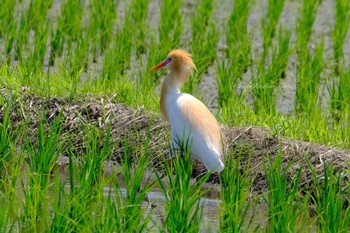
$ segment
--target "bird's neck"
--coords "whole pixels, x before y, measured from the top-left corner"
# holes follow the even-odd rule
[[[178,75],[177,74],[173,72],[170,72],[165,78],[162,85],[160,103],[160,109],[163,116],[167,121],[168,119],[167,108],[166,103],[166,99],[169,94],[178,94],[182,92],[180,90],[183,85],[180,78],[176,76]]]

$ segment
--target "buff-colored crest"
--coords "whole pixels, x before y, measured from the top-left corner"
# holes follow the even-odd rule
[[[185,68],[190,71],[191,69],[195,69],[196,68],[194,63],[193,62],[191,54],[190,55],[187,51],[180,49],[177,49],[170,51],[167,57],[172,59],[172,63],[170,68],[174,69],[181,70],[181,68]]]

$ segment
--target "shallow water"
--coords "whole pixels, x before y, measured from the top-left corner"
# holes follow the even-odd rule
[[[165,197],[161,190],[157,188],[153,188],[148,194],[143,207],[147,209],[146,214],[150,214],[152,219],[155,224],[151,223],[150,227],[152,232],[159,232],[159,226],[161,226],[165,216],[165,212],[164,207]],[[220,232],[220,213],[219,206],[220,200],[214,197],[204,197],[200,200],[203,207],[203,215],[202,222],[200,228],[200,232]],[[247,213],[246,220],[246,225],[252,217],[254,215],[251,225],[249,229],[252,230],[256,228],[265,228],[267,224],[267,218],[265,213],[267,213],[267,209],[264,204],[260,204],[260,205],[253,208]],[[107,198],[108,195],[115,196],[116,194],[114,188],[108,186],[104,188],[104,194]],[[125,188],[121,188],[121,195],[125,196],[127,192]],[[66,184],[66,188],[69,189],[69,184]]]

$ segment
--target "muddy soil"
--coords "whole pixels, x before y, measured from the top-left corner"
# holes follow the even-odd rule
[[[22,88],[21,95],[14,95],[6,89],[1,89],[0,94],[12,102],[10,114],[12,126],[10,130],[23,129],[21,139],[18,143],[19,148],[27,140],[36,141],[39,121],[43,120],[48,128],[61,112],[62,141],[67,142],[67,146],[75,145],[75,154],[83,154],[85,150],[84,137],[84,128],[93,126],[97,127],[102,134],[100,141],[102,147],[108,126],[110,125],[111,133],[110,147],[113,148],[113,153],[108,159],[106,170],[116,169],[120,161],[124,156],[124,141],[127,137],[131,151],[131,162],[135,161],[139,155],[140,150],[144,144],[148,133],[150,138],[150,152],[152,156],[152,162],[149,166],[149,174],[156,168],[161,172],[169,152],[169,126],[158,113],[152,113],[140,108],[135,109],[119,103],[114,103],[112,99],[99,97],[87,96],[83,99],[72,100],[53,98],[42,98],[31,94],[27,88]],[[267,186],[262,161],[267,161],[268,155],[274,158],[281,150],[283,157],[283,167],[290,165],[287,175],[291,178],[296,174],[299,168],[303,168],[301,180],[301,187],[306,191],[312,186],[312,182],[310,170],[307,165],[308,160],[317,173],[321,178],[324,164],[333,164],[336,171],[347,173],[350,163],[350,150],[334,148],[318,144],[295,140],[273,134],[268,128],[248,127],[231,127],[222,126],[226,139],[227,149],[235,151],[231,156],[241,157],[241,169],[249,169],[254,181],[251,192],[257,194],[267,191]],[[218,187],[218,175],[213,175],[206,185],[215,191]],[[194,170],[193,174],[194,178],[206,169],[200,163]],[[64,168],[68,162],[66,155],[62,154],[58,163]],[[0,122],[2,122],[5,107],[0,108]],[[347,175],[344,184],[349,181]]]

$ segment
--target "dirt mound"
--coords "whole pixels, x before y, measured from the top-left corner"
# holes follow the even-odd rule
[[[157,114],[148,112],[142,108],[133,109],[123,104],[115,103],[107,98],[88,96],[83,99],[75,100],[52,98],[43,98],[30,94],[24,87],[20,95],[14,95],[4,88],[0,92],[6,100],[11,102],[10,116],[13,130],[19,127],[23,122],[26,126],[31,140],[35,140],[39,122],[43,119],[49,124],[61,113],[62,129],[62,138],[69,138],[78,151],[84,152],[84,127],[95,125],[103,135],[110,124],[111,130],[111,139],[110,143],[113,148],[113,153],[111,160],[118,161],[124,157],[124,139],[127,137],[133,158],[137,158],[140,150],[144,144],[148,133],[150,138],[150,150],[154,158],[154,164],[158,167],[163,165],[156,161],[164,161],[158,157],[167,157],[169,141],[169,125]],[[306,166],[308,160],[318,175],[322,175],[324,163],[328,164],[332,163],[337,171],[343,171],[348,167],[350,159],[350,151],[346,150],[328,147],[314,143],[310,143],[272,135],[267,128],[251,127],[242,127],[230,128],[222,126],[227,140],[227,147],[237,152],[233,156],[240,156],[242,165],[247,164],[250,160],[250,169],[255,180],[251,191],[259,193],[266,191],[267,186],[262,164],[263,160],[267,161],[267,154],[274,158],[281,150],[283,157],[283,164],[285,168],[290,162],[289,175],[293,176],[301,166],[303,170],[301,180],[302,187],[306,188],[312,184],[310,169]],[[195,169],[194,175],[204,171],[204,167],[201,165]],[[2,122],[5,107],[2,107],[0,113],[0,122]],[[218,180],[217,176],[213,176],[210,182],[215,184]]]
[[[247,127],[238,127],[236,128],[226,129],[225,133],[227,137],[229,146],[236,149],[240,155],[243,164],[250,159],[250,165],[251,169],[256,176],[253,186],[253,190],[259,193],[266,190],[267,186],[263,169],[262,161],[264,160],[267,164],[269,154],[273,160],[278,153],[282,153],[283,168],[289,167],[288,172],[290,177],[297,173],[300,168],[302,168],[302,172],[300,181],[302,189],[312,186],[312,179],[310,170],[308,166],[308,162],[311,164],[312,168],[316,171],[318,176],[322,177],[323,173],[324,165],[333,165],[335,171],[343,172],[349,167],[350,161],[350,151],[347,150],[329,147],[315,143],[306,142],[283,137],[277,137],[271,136],[271,132],[267,128]]]

